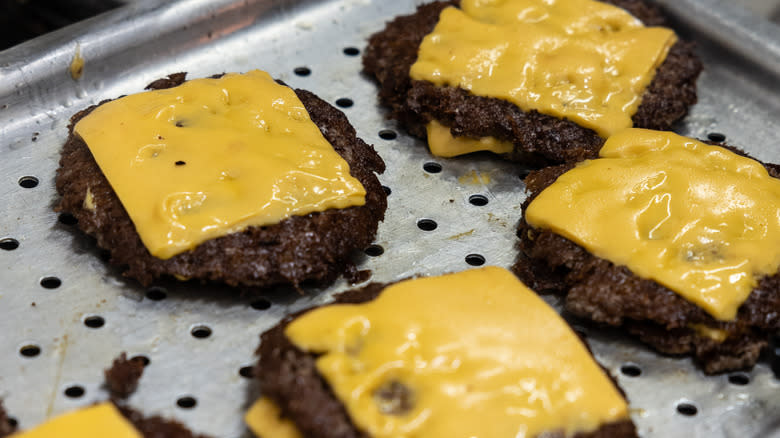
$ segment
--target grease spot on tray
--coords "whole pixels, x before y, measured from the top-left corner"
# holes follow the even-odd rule
[[[462,184],[480,185],[486,185],[491,182],[491,178],[489,173],[481,173],[475,170],[471,170],[471,171],[463,175],[458,178],[458,182]]]
[[[80,46],[81,45],[77,44],[75,49],[74,56],[72,60],[70,65],[69,70],[71,76],[73,80],[78,80],[82,77],[84,69],[85,60],[81,55]]]
[[[472,235],[475,231],[475,229],[471,229],[471,230],[448,237],[449,240],[459,240],[464,237],[466,237]]]

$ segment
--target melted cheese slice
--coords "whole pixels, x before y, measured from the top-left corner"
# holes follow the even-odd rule
[[[64,414],[46,422],[31,430],[14,434],[12,438],[104,438],[108,437],[115,438],[143,438],[142,434],[135,429],[131,423],[120,414],[113,404],[106,402]]]
[[[258,437],[263,438],[303,438],[303,436],[291,421],[281,417],[281,411],[277,405],[272,401],[266,398],[260,398],[252,405],[245,415],[245,421],[250,430]]]
[[[460,9],[450,7],[443,10],[433,32],[425,37],[420,47],[417,60],[410,70],[412,79],[427,81],[440,86],[460,87],[476,95],[498,98],[511,102],[525,111],[535,110],[559,118],[566,118],[580,125],[594,130],[604,138],[622,129],[632,127],[632,117],[639,105],[641,96],[677,38],[672,31],[664,28],[647,28],[625,10],[593,0],[462,0]]]
[[[600,152],[601,158],[583,163],[561,176],[529,205],[525,218],[530,225],[551,230],[579,244],[595,255],[627,267],[637,275],[657,281],[703,309],[718,320],[731,320],[757,283],[757,277],[774,274],[780,265],[780,180],[770,177],[765,168],[757,161],[740,156],[720,147],[712,146],[667,132],[630,129],[610,138]]]
[[[365,204],[365,191],[360,182],[350,175],[348,165],[322,135],[293,90],[278,84],[265,72],[253,71],[246,74],[228,74],[219,79],[200,79],[187,82],[177,87],[132,95],[101,105],[76,125],[74,130],[86,143],[132,220],[144,244],[152,255],[164,259],[193,248],[201,242],[239,231],[247,227],[274,224],[290,216]]]
[[[355,305],[330,305],[309,312],[294,320],[286,329],[286,336],[299,348],[319,355],[316,365],[358,428],[375,438],[388,437],[533,437],[544,431],[564,430],[568,434],[596,430],[601,424],[627,418],[627,405],[576,335],[555,311],[504,268],[487,267],[438,277],[409,280],[387,287],[374,301]]]
[[[429,148],[433,155],[443,157],[452,157],[480,151],[489,151],[498,154],[504,154],[512,152],[514,146],[511,142],[507,142],[499,140],[493,137],[485,137],[477,139],[465,137],[454,137],[451,133],[449,128],[441,124],[437,121],[433,120],[427,126],[427,136]]]

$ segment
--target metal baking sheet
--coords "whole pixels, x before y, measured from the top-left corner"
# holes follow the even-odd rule
[[[375,86],[360,74],[360,58],[350,48],[363,49],[367,38],[393,16],[413,11],[416,1],[315,0],[188,0],[168,1],[140,0],[114,11],[0,53],[0,370],[0,397],[22,428],[28,428],[53,415],[106,398],[101,372],[121,350],[151,359],[137,393],[129,401],[145,412],[176,418],[199,432],[230,438],[246,435],[241,416],[253,389],[238,370],[252,363],[259,334],[290,312],[322,302],[349,286],[342,280],[326,290],[307,290],[303,296],[284,290],[269,291],[261,301],[228,289],[186,284],[164,284],[164,300],[125,279],[102,261],[94,245],[51,211],[56,198],[53,180],[69,117],[80,108],[118,95],[140,91],[146,83],[172,72],[187,71],[190,77],[261,68],[294,86],[309,89],[332,103],[345,97],[354,103],[343,109],[363,139],[374,144],[387,163],[387,172],[379,178],[391,190],[387,215],[375,241],[385,250],[380,256],[357,255],[358,267],[373,270],[373,281],[390,281],[416,274],[436,274],[469,268],[466,255],[479,254],[491,265],[510,266],[515,256],[515,228],[525,194],[518,167],[486,155],[456,159],[432,158],[420,142],[401,133],[377,105]],[[680,34],[697,40],[706,69],[699,81],[700,101],[677,131],[700,138],[715,131],[765,161],[780,162],[777,136],[780,95],[780,29],[770,22],[754,17],[726,0],[665,0],[660,3],[674,16]],[[780,437],[780,384],[763,361],[753,371],[705,378],[687,359],[661,357],[618,333],[588,333],[596,355],[626,390],[642,437]],[[67,70],[77,48],[86,62],[83,76],[75,81]],[[416,224],[421,218],[436,221],[436,230],[423,231]],[[211,330],[208,338],[193,337],[192,330],[203,325]],[[93,316],[102,317],[104,325],[93,329],[84,323]],[[433,174],[422,168],[428,162],[440,163],[442,171]],[[484,195],[488,205],[471,205],[471,195]],[[33,345],[41,352],[29,358],[20,352]],[[67,388],[82,387],[83,395],[69,398]],[[195,406],[182,408],[176,402],[190,396]],[[379,136],[384,129],[398,133],[393,140]],[[306,77],[294,73],[299,66],[310,69]]]

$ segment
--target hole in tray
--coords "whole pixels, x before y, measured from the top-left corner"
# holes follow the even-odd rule
[[[677,412],[685,416],[694,416],[697,414],[698,410],[696,406],[690,403],[683,402],[678,404],[676,408]]]
[[[191,331],[191,335],[196,338],[201,339],[209,338],[213,331],[207,326],[203,325],[192,327]]]
[[[186,165],[186,162],[181,160],[179,160],[175,162],[176,167],[177,166],[181,166]]]
[[[301,67],[297,67],[293,70],[296,75],[299,76],[309,76],[312,72],[308,67],[302,66]]]
[[[73,398],[78,398],[82,397],[85,393],[85,389],[82,386],[76,385],[69,387],[65,389],[64,393],[66,397]]]
[[[32,345],[26,345],[20,348],[20,354],[25,357],[29,358],[38,356],[41,352],[41,350],[39,346],[30,344]]]
[[[382,129],[384,130],[380,130],[378,134],[380,138],[384,139],[385,140],[393,140],[397,138],[397,134],[394,130],[386,129]]]
[[[427,231],[432,231],[436,229],[438,225],[437,224],[434,220],[428,219],[421,219],[417,221],[417,225],[420,230]]]
[[[100,328],[105,324],[105,319],[100,316],[94,315],[88,317],[84,319],[84,325],[90,328],[91,328],[95,329]]]
[[[139,362],[145,367],[147,367],[151,362],[151,361],[147,356],[143,355],[138,355],[131,357],[131,361],[135,362]]]
[[[347,47],[343,49],[343,53],[348,56],[357,56],[360,54],[360,50],[358,48],[352,47]]]
[[[637,365],[632,363],[628,363],[621,366],[620,371],[623,375],[630,377],[637,377],[641,375],[642,369]]]
[[[16,239],[10,238],[2,238],[4,239],[0,239],[0,249],[2,249],[8,251],[14,250],[18,248],[19,247],[19,243]]]
[[[480,266],[484,265],[486,261],[485,257],[479,254],[470,254],[465,257],[465,259],[466,263],[471,266]]]
[[[384,248],[381,246],[376,244],[372,244],[364,250],[365,254],[372,257],[376,257],[382,255],[384,252]]]
[[[347,108],[352,107],[354,103],[351,99],[347,98],[340,98],[336,100],[336,105],[342,108]]]
[[[474,195],[471,195],[468,200],[469,200],[469,203],[475,206],[484,206],[488,204],[488,198],[483,195],[478,194]]]
[[[253,367],[251,366],[244,366],[239,369],[239,375],[242,377],[248,378],[252,378],[254,376],[253,371]]]
[[[61,224],[70,226],[75,225],[79,222],[78,221],[72,214],[68,213],[62,213],[58,216],[58,220]]]
[[[153,301],[159,301],[164,300],[167,296],[167,290],[164,288],[155,286],[148,289],[146,292],[145,297]]]
[[[19,179],[18,183],[21,187],[30,189],[35,187],[38,186],[39,182],[38,178],[37,178],[33,176],[24,176]]]
[[[741,373],[737,373],[729,375],[728,380],[731,384],[742,386],[747,385],[750,383],[750,378],[747,374]]]
[[[183,396],[185,397],[180,397],[176,402],[177,406],[184,409],[190,409],[194,408],[197,404],[197,400],[194,397],[190,396]]]
[[[40,280],[40,285],[45,288],[48,289],[55,289],[61,286],[61,282],[62,283],[60,279],[56,277],[51,276],[49,277],[45,277]]]
[[[443,170],[441,164],[434,162],[426,162],[428,163],[424,163],[423,168],[426,172],[431,173],[439,173]]]
[[[710,141],[717,142],[722,142],[727,138],[724,134],[716,132],[712,132],[707,135],[707,136]]]
[[[389,196],[392,192],[392,191],[389,187],[385,186],[382,186],[383,189],[386,195]]]
[[[254,301],[250,303],[250,305],[253,309],[258,310],[266,310],[270,308],[272,304],[269,300],[262,298],[259,299]]]

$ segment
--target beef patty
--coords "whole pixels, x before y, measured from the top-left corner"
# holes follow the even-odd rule
[[[261,343],[257,351],[259,358],[253,374],[258,381],[262,394],[275,402],[280,408],[283,416],[293,422],[304,436],[312,438],[367,438],[366,434],[356,428],[341,401],[337,399],[326,381],[318,372],[315,362],[317,356],[298,349],[284,334],[287,324],[308,311],[304,310],[288,317],[261,335]],[[634,424],[630,419],[603,425],[598,429],[590,433],[578,433],[575,438],[625,438],[637,436]],[[335,303],[355,304],[369,301],[377,297],[388,284],[372,283],[360,289],[350,290],[336,296]],[[564,438],[564,434],[558,430],[543,434],[545,438]]]
[[[206,435],[195,434],[182,424],[174,420],[169,420],[159,416],[146,416],[124,404],[124,399],[134,392],[143,371],[143,363],[136,359],[127,359],[127,354],[123,353],[114,360],[111,368],[105,370],[106,385],[112,394],[112,401],[119,411],[141,434],[145,438],[211,438]],[[11,424],[0,402],[0,438],[9,435],[16,431],[16,424]]]
[[[578,161],[596,156],[604,141],[592,130],[581,127],[570,121],[542,114],[533,110],[526,113],[513,104],[499,99],[472,95],[463,89],[437,86],[425,81],[412,80],[409,75],[410,68],[416,60],[419,46],[425,36],[433,30],[444,7],[459,5],[459,0],[438,1],[420,6],[414,14],[398,17],[388,23],[383,30],[371,36],[363,58],[364,71],[378,83],[380,103],[389,108],[388,118],[396,119],[412,136],[426,138],[426,124],[433,119],[451,128],[452,135],[476,138],[491,136],[514,144],[514,150],[505,157],[534,167]],[[632,119],[634,127],[661,130],[669,130],[673,123],[686,115],[689,107],[697,101],[695,82],[702,69],[701,62],[694,53],[692,43],[679,40],[671,49],[642,97],[641,103]],[[605,2],[623,8],[649,26],[665,25],[666,21],[658,9],[639,0],[610,0]]]
[[[77,220],[79,228],[97,239],[98,246],[109,251],[111,264],[122,267],[125,276],[133,278],[145,286],[164,276],[220,282],[233,286],[266,287],[279,284],[290,284],[297,286],[307,280],[325,286],[351,267],[348,258],[352,251],[362,249],[371,243],[386,209],[386,195],[375,174],[383,172],[386,166],[374,149],[359,138],[343,113],[308,91],[297,89],[295,93],[305,106],[311,118],[334,148],[349,163],[351,175],[360,181],[366,191],[365,205],[290,217],[274,225],[255,227],[204,242],[194,249],[163,260],[151,255],[141,241],[130,218],[84,142],[72,132],[75,124],[97,107],[92,106],[73,116],[69,127],[70,133],[64,146],[56,179],[56,188],[61,197],[54,210],[71,213]],[[178,73],[152,83],[146,89],[161,89],[173,87],[185,82],[185,73]],[[83,207],[87,191],[92,194],[96,208],[92,210]]]
[[[565,295],[565,311],[601,324],[625,327],[627,331],[662,353],[677,355],[691,355],[705,373],[712,374],[752,367],[767,344],[770,334],[780,329],[780,273],[761,278],[757,286],[742,305],[735,320],[726,322],[716,320],[699,307],[654,281],[636,276],[627,268],[597,257],[573,242],[551,231],[532,228],[522,219],[518,228],[520,254],[513,269],[523,282],[536,291],[548,291]],[[566,171],[572,168],[571,164],[551,167],[531,172],[525,180],[529,196],[523,204],[524,211],[534,198]],[[727,338],[720,343],[695,327],[702,326],[725,331]],[[770,175],[776,178],[780,177],[780,166],[763,163]],[[731,148],[735,152],[747,156],[744,152]]]

